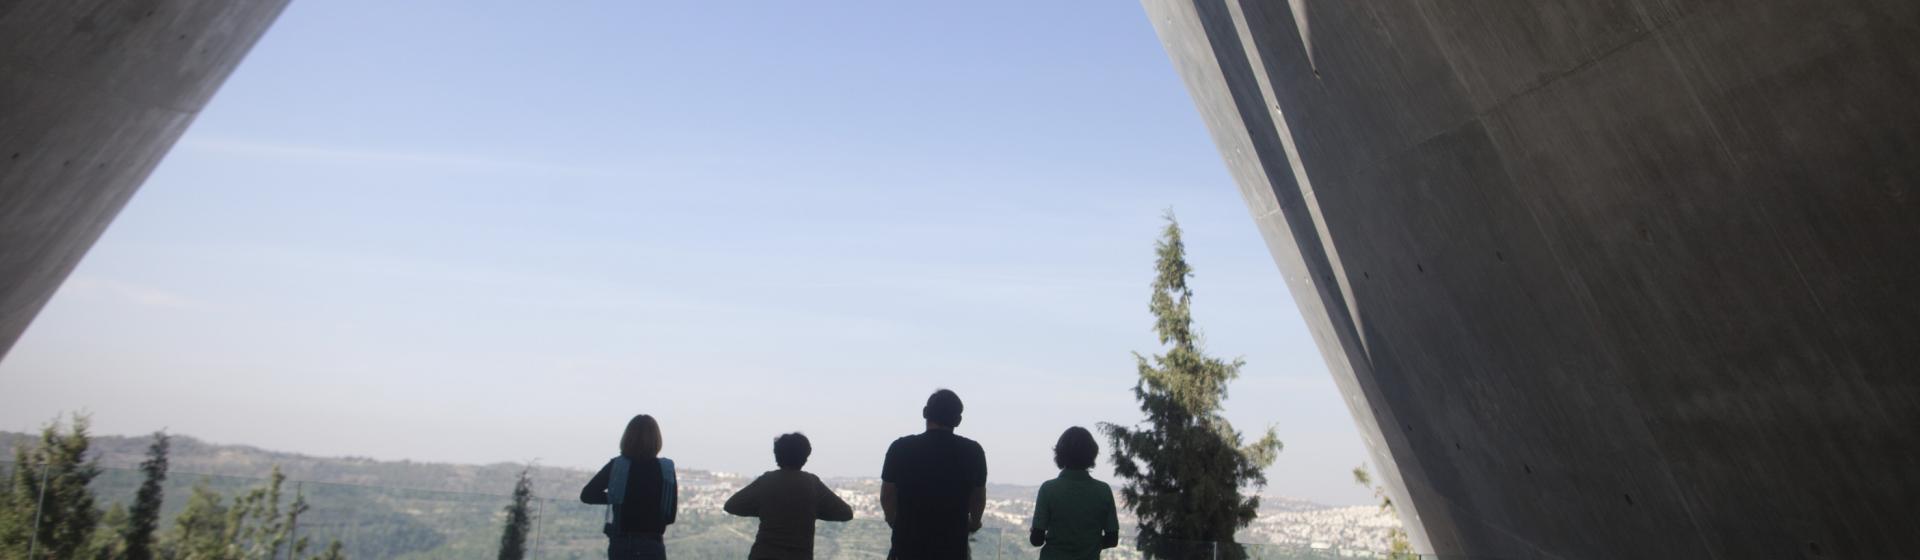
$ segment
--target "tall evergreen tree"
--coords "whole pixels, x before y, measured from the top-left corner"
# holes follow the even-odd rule
[[[498,556],[499,560],[521,560],[525,557],[527,540],[532,520],[529,504],[532,498],[532,482],[530,476],[530,469],[523,469],[520,473],[512,494],[512,502],[505,509],[506,519],[501,538]]]
[[[157,528],[164,495],[163,485],[167,475],[170,438],[163,432],[155,432],[153,443],[148,447],[146,457],[139,466],[144,478],[129,512],[129,518],[123,539],[125,560],[153,560],[155,556],[153,548],[154,533]]]
[[[80,558],[86,556],[101,515],[88,484],[101,472],[97,462],[86,457],[90,444],[89,417],[77,414],[72,416],[67,433],[61,434],[58,420],[45,426],[36,446],[16,448],[14,474],[4,507],[6,520],[0,526],[0,557],[34,560]]]
[[[1194,272],[1186,261],[1182,232],[1172,212],[1168,212],[1162,238],[1156,243],[1157,273],[1152,283],[1150,310],[1156,319],[1154,329],[1166,353],[1146,357],[1136,353],[1138,380],[1133,392],[1145,417],[1145,426],[1126,427],[1107,422],[1100,425],[1110,441],[1116,474],[1125,481],[1121,497],[1138,518],[1137,544],[1149,557],[1166,558],[1218,545],[1220,558],[1244,559],[1245,551],[1233,542],[1234,532],[1254,520],[1259,503],[1258,494],[1242,494],[1243,486],[1264,487],[1264,471],[1283,447],[1272,427],[1252,444],[1243,444],[1243,437],[1220,413],[1229,382],[1236,377],[1244,362],[1237,359],[1230,362],[1207,356],[1191,313],[1192,290],[1187,282]]]

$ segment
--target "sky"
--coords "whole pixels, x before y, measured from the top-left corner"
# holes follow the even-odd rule
[[[771,438],[798,429],[814,440],[810,470],[826,476],[875,476],[889,441],[922,429],[918,411],[933,388],[954,388],[968,405],[959,432],[983,443],[994,483],[1036,484],[1055,475],[1049,448],[1067,426],[1136,422],[1134,354],[1158,351],[1147,303],[1162,212],[1172,209],[1186,230],[1197,319],[1213,355],[1247,360],[1224,414],[1249,433],[1273,425],[1285,443],[1265,492],[1337,505],[1371,503],[1348,473],[1366,457],[1352,419],[1191,101],[1141,10],[1134,2],[527,2],[326,0],[294,2],[222,89],[0,365],[0,430],[31,431],[63,413],[90,412],[98,433],[137,434],[163,429],[207,440],[319,455],[473,463],[525,462],[594,469],[612,455],[627,417],[644,411],[661,419],[668,455],[685,467],[748,473],[772,469]]]

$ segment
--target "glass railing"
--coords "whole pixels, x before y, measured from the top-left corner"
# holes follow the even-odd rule
[[[251,550],[247,558],[298,559],[328,558],[328,549],[338,546],[339,558],[431,560],[497,558],[511,497],[503,493],[420,489],[283,479],[277,502],[271,499],[272,481],[266,478],[173,472],[166,477],[155,539],[168,558],[198,549]],[[576,480],[535,481],[545,495],[528,503],[532,521],[525,542],[527,560],[605,559],[607,541],[602,532],[606,507],[580,503],[564,490],[580,483]],[[683,487],[683,505],[664,539],[670,557],[677,560],[746,559],[757,527],[757,520],[726,515],[707,502],[687,503],[690,493]],[[1386,553],[1300,545],[1168,541],[1159,543],[1151,556],[1130,542],[1104,552],[1101,558],[1122,560],[1152,557],[1173,560],[1276,560],[1356,558],[1390,558]],[[847,523],[819,522],[816,530],[815,559],[886,559],[891,531],[870,512],[860,512],[863,517]],[[114,547],[116,527],[123,526],[144,476],[133,468],[101,468],[87,485],[101,519],[89,547]],[[31,504],[35,510],[50,507],[38,493],[42,476],[57,490],[63,483],[58,473],[0,462],[0,508]],[[990,525],[971,537],[972,558],[983,560],[1036,558],[1040,550],[1029,545],[1024,527]],[[25,528],[36,558],[47,558],[50,535]],[[731,491],[717,486],[695,497],[708,501]],[[0,548],[0,558],[28,557],[23,553]],[[443,481],[442,487],[458,486],[458,481]],[[47,517],[34,512],[21,520]],[[92,556],[92,549],[69,553]]]

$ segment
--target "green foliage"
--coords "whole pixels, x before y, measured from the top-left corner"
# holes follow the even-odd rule
[[[16,467],[0,508],[0,557],[35,560],[91,557],[95,529],[102,516],[87,485],[101,472],[99,466],[86,458],[90,439],[88,416],[72,415],[68,431],[62,435],[58,421],[45,426],[36,445],[16,448],[14,461]]]
[[[196,485],[185,509],[175,517],[175,527],[164,544],[168,557],[183,560],[274,560],[284,547],[297,553],[305,548],[304,542],[288,543],[299,518],[309,507],[303,494],[297,494],[287,510],[281,511],[282,492],[285,477],[276,465],[267,482],[235,497],[230,504],[223,504],[223,497],[209,487],[204,479]]]
[[[1356,484],[1371,489],[1380,501],[1380,509],[1384,512],[1397,514],[1397,508],[1383,486],[1374,486],[1370,473],[1364,464],[1354,468],[1352,474]],[[1404,528],[1395,528],[1390,538],[1388,557],[1394,560],[1410,560],[1418,558],[1412,551],[1407,533]]]
[[[287,526],[280,510],[281,492],[285,477],[276,465],[270,474],[268,483],[236,498],[233,507],[229,509],[229,528],[235,537],[233,543],[240,553],[236,560],[263,560],[276,556],[287,536]]]
[[[530,470],[522,470],[513,490],[510,505],[505,508],[506,519],[501,538],[498,556],[499,560],[523,560],[527,551],[527,539],[532,520],[528,505],[533,497]]]
[[[1136,544],[1151,557],[1176,556],[1180,547],[1207,541],[1223,543],[1221,558],[1242,559],[1246,552],[1233,543],[1234,532],[1254,520],[1259,504],[1258,495],[1242,495],[1243,486],[1265,486],[1264,469],[1272,463],[1283,446],[1270,426],[1260,439],[1249,445],[1220,413],[1229,382],[1238,376],[1242,360],[1225,361],[1206,355],[1191,313],[1192,291],[1187,281],[1194,273],[1185,259],[1185,248],[1177,221],[1169,211],[1162,239],[1156,244],[1157,266],[1150,304],[1159,341],[1166,346],[1165,353],[1147,357],[1136,354],[1138,381],[1133,392],[1146,419],[1146,426],[1127,427],[1104,422],[1101,427],[1111,442],[1111,454],[1117,476],[1125,480],[1121,496],[1140,521]]]
[[[298,524],[301,516],[311,509],[305,497],[303,488],[297,487],[294,501],[290,504],[287,514],[285,529],[286,533],[293,533],[297,534]],[[309,543],[307,537],[300,537],[294,542],[289,544],[291,551],[288,558],[298,558],[305,552]],[[284,532],[275,542],[284,542],[288,538]]]
[[[96,560],[120,560],[126,558],[125,546],[122,536],[129,526],[131,516],[123,505],[116,503],[102,515],[87,547],[90,552],[90,556]]]
[[[346,556],[343,551],[343,543],[336,539],[331,541],[326,550],[320,555],[312,557],[312,560],[345,560]]]
[[[154,558],[154,534],[158,527],[164,496],[163,485],[167,476],[168,466],[169,438],[164,432],[155,432],[153,443],[149,446],[146,458],[139,466],[144,478],[136,496],[122,538],[124,544],[123,557],[127,560],[150,560]]]
[[[227,509],[220,494],[209,487],[207,480],[203,479],[194,486],[187,505],[174,519],[174,527],[163,543],[163,548],[168,551],[167,557],[183,560],[211,560],[225,558],[228,541],[227,518]]]

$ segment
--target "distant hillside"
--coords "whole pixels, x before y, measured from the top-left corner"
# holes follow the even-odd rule
[[[184,473],[256,478],[265,477],[276,464],[290,480],[437,491],[504,495],[510,491],[518,474],[525,465],[508,463],[476,465],[403,461],[379,461],[362,457],[320,457],[261,449],[253,446],[209,443],[189,436],[175,435],[171,437],[171,470]],[[130,437],[95,435],[91,447],[103,467],[132,468],[138,465],[152,441],[150,436]],[[535,478],[541,485],[535,490],[542,496],[572,496],[593,473],[577,469],[541,466],[534,469]],[[0,431],[0,461],[11,461],[15,446],[36,442],[39,435]]]

